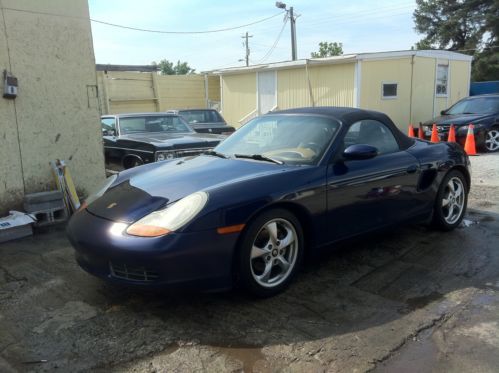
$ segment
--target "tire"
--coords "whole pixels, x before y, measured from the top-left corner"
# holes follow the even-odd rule
[[[485,137],[484,150],[488,152],[497,152],[499,149],[499,127],[492,127],[492,128],[487,131],[486,130]]]
[[[125,157],[122,162],[124,168],[127,169],[133,168],[138,166],[143,165],[143,161],[140,159],[136,157],[132,157],[128,156],[130,157]]]
[[[304,247],[304,237],[301,225],[297,218],[290,211],[283,209],[273,209],[264,212],[248,224],[241,238],[238,248],[238,273],[240,285],[248,292],[259,297],[268,297],[278,294],[288,287],[296,275],[302,263]]]
[[[432,223],[432,227],[445,231],[450,231],[456,228],[461,222],[467,209],[468,191],[468,187],[465,176],[459,170],[452,170],[444,177],[440,185],[435,202]]]

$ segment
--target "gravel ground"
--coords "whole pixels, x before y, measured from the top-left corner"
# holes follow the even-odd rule
[[[0,372],[69,372],[86,371],[109,372],[276,372],[366,371],[395,372],[463,371],[497,372],[499,343],[499,254],[497,242],[499,235],[499,154],[473,157],[473,179],[466,224],[451,233],[435,232],[420,226],[410,226],[349,243],[333,253],[324,253],[320,260],[307,267],[288,291],[272,299],[256,300],[239,293],[174,295],[158,292],[142,292],[108,285],[80,270],[73,260],[73,252],[62,229],[42,232],[33,237],[0,245]]]

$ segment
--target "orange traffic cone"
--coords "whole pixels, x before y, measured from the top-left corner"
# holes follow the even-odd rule
[[[447,142],[454,142],[455,144],[456,140],[455,127],[452,123],[449,130],[449,133]]]
[[[473,124],[468,125],[468,130],[464,148],[465,152],[469,155],[477,155],[475,143],[474,132],[474,128]]]
[[[412,124],[409,124],[408,132],[408,136],[412,138],[415,137],[414,130],[414,128]]]
[[[418,137],[419,139],[423,139],[423,140],[425,139],[424,130],[423,132],[423,127],[424,126],[420,125],[418,131]]]
[[[439,141],[438,131],[437,128],[436,124],[433,124],[432,130],[431,139],[430,141],[434,143],[438,143]]]

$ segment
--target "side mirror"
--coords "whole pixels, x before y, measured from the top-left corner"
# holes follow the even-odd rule
[[[370,145],[364,144],[355,144],[346,148],[343,153],[343,158],[349,160],[362,160],[369,159],[373,158],[378,155],[378,149]]]
[[[446,115],[447,114],[447,110],[442,110],[440,113],[440,115]]]
[[[109,131],[106,129],[102,129],[102,136],[109,136]]]

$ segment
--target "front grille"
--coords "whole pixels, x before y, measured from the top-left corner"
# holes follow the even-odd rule
[[[178,158],[192,156],[198,155],[212,149],[213,148],[199,148],[197,149],[191,149],[179,150],[175,151],[175,155],[177,159]]]
[[[110,268],[110,272],[111,276],[121,279],[132,281],[143,282],[152,282],[156,281],[159,277],[158,273],[154,271],[146,269],[145,267],[129,266],[125,264],[118,264],[110,262],[109,264]]]

